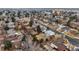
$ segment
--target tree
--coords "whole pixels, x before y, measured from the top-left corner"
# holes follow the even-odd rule
[[[18,18],[19,17],[21,16],[21,12],[19,10],[17,14],[18,14]]]
[[[25,17],[29,17],[29,13],[25,13]]]
[[[38,34],[39,33],[42,32],[40,26],[38,24],[37,29]]]
[[[69,19],[70,19],[67,23],[68,26],[70,26],[70,22],[76,19],[76,16],[70,16]]]
[[[5,40],[4,43],[4,49],[6,50],[10,50],[8,49],[12,48],[12,44],[11,41],[7,40]]]
[[[14,22],[17,20],[13,17],[11,17],[13,23]]]
[[[41,43],[43,42],[43,39],[42,39],[38,42]]]
[[[1,18],[0,20],[1,22]]]
[[[33,20],[30,20],[29,25],[30,26],[34,25],[33,24]]]
[[[26,36],[24,35],[21,41],[24,42],[22,41],[26,42]]]
[[[7,21],[6,19],[5,23],[9,23],[8,19]]]
[[[75,16],[71,16],[70,19],[73,19],[71,20],[76,19],[76,14]]]
[[[0,12],[0,15],[2,15],[2,12]]]
[[[36,40],[37,42],[37,39],[35,35],[32,35],[34,43]]]
[[[7,26],[4,27],[5,30],[9,30],[9,27]]]

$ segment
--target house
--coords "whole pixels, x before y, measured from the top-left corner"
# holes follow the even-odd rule
[[[46,39],[46,37],[44,33],[39,33],[41,34],[36,35],[37,40],[40,41],[42,38],[44,42]]]
[[[21,40],[18,39],[10,41],[12,42],[12,46],[14,47],[11,48],[16,49],[21,47]]]
[[[47,30],[47,27],[40,25],[41,31],[44,32]]]
[[[79,30],[79,22],[71,22],[70,25],[72,27]]]
[[[6,36],[4,35],[0,35],[0,46],[2,44],[5,39]]]
[[[45,33],[47,37],[54,35],[55,35],[55,32],[54,32],[50,30],[47,30],[43,33]]]
[[[9,29],[7,32],[9,36],[11,35],[15,35],[16,31],[13,29]]]
[[[15,27],[14,22],[9,22],[8,25],[9,28],[14,28]]]
[[[66,46],[62,43],[56,43],[55,45],[57,46],[57,50],[60,51],[67,51],[68,50]]]

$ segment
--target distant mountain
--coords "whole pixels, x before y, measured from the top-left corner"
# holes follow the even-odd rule
[[[62,10],[70,10],[75,11],[79,11],[79,8],[0,8],[0,12],[2,10],[21,10],[22,11],[27,10],[31,11],[36,10],[36,11],[49,10],[57,9]]]

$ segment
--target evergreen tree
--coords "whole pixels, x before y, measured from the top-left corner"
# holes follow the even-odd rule
[[[35,35],[32,35],[33,39],[32,41],[35,41],[33,42],[37,41],[37,39]]]
[[[12,48],[12,44],[11,41],[7,40],[5,40],[4,43],[4,49],[6,50],[10,50],[8,49]]]
[[[13,17],[11,17],[13,23],[14,22],[17,20]]]
[[[26,36],[24,35],[22,39],[23,42],[26,42]]]
[[[39,33],[42,32],[40,26],[38,24],[37,29],[38,34]]]
[[[29,23],[29,27],[30,25],[32,28],[33,23],[33,20],[32,19]]]

